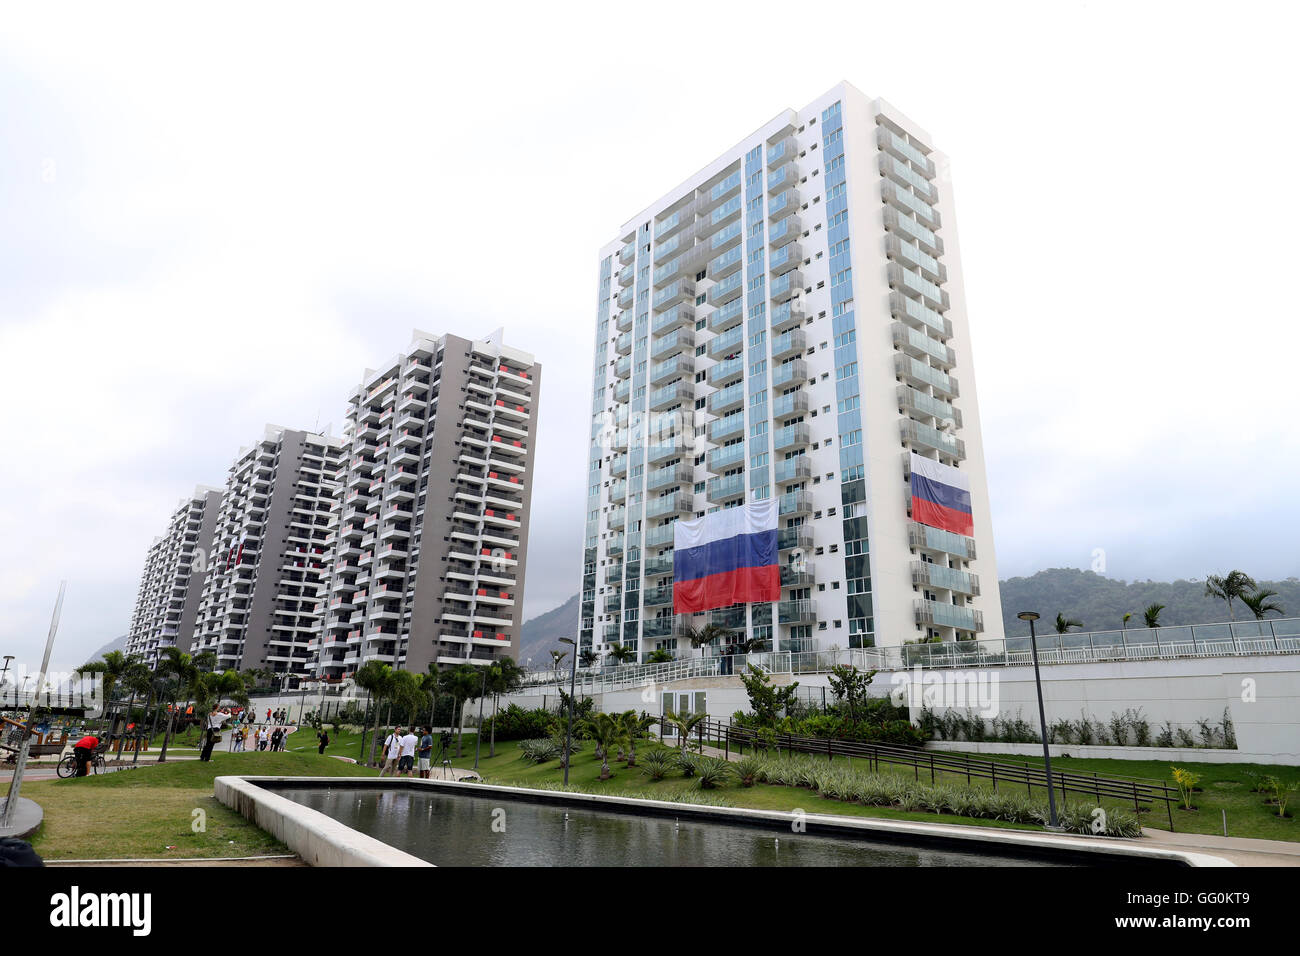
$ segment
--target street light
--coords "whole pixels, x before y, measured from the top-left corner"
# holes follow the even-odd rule
[[[570,645],[573,649],[573,658],[571,668],[571,684],[565,746],[564,777],[564,783],[567,787],[569,780],[569,769],[571,761],[571,743],[573,723],[573,718],[575,707],[577,645],[575,641],[569,638],[559,638],[560,642]]]
[[[1038,613],[1030,611],[1023,611],[1016,616],[1020,619],[1029,623],[1031,631],[1031,646],[1040,719],[1040,732],[1043,749],[1049,802],[1049,830],[1060,830],[1056,811],[1049,748],[1046,727],[1044,706],[1036,645],[1036,632],[1034,624],[1040,617]]]

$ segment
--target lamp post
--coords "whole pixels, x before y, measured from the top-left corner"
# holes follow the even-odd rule
[[[1049,802],[1049,830],[1060,830],[1055,805],[1049,746],[1047,736],[1044,705],[1036,646],[1036,637],[1035,622],[1041,617],[1037,612],[1025,611],[1018,614],[1018,618],[1029,623],[1031,631],[1031,646],[1040,719],[1040,732],[1043,749]]]
[[[571,760],[571,744],[574,712],[576,705],[575,697],[576,687],[577,643],[569,638],[559,638],[560,642],[570,645],[573,649],[573,658],[571,666],[571,683],[564,757],[564,783],[567,787],[569,780],[569,771]]]
[[[481,675],[480,704],[477,727],[474,769],[477,771],[481,749],[482,728],[483,716],[484,700],[486,693],[486,678],[489,665],[482,668]]]

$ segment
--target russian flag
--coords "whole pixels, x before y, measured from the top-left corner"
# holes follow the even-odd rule
[[[689,520],[675,522],[673,566],[674,578],[673,613],[691,613],[743,603],[780,601],[777,529],[777,499],[771,498]]]
[[[912,505],[912,517],[920,523],[946,531],[969,536],[974,535],[969,476],[958,469],[918,455],[912,452],[910,462]]]

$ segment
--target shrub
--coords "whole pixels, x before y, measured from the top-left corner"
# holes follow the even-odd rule
[[[557,723],[554,713],[541,709],[527,710],[511,703],[508,707],[484,721],[483,734],[490,736],[495,726],[495,736],[498,741],[529,740],[549,736],[556,731]]]
[[[684,777],[691,777],[695,776],[699,769],[701,756],[688,750],[679,750],[676,755],[676,764],[682,770]]]
[[[562,756],[563,750],[562,745],[550,738],[533,739],[525,740],[520,744],[520,751],[526,759],[538,764],[557,759]]]
[[[642,773],[648,776],[653,780],[662,780],[675,768],[679,765],[679,758],[676,752],[661,748],[652,750],[639,756],[639,764]]]
[[[1189,810],[1195,809],[1191,802],[1195,785],[1201,780],[1200,776],[1185,769],[1175,767],[1171,767],[1172,774],[1184,805],[1184,809]]]
[[[752,787],[761,777],[765,762],[763,758],[753,755],[742,758],[734,764],[739,782],[742,787]]]
[[[704,756],[699,758],[697,772],[700,789],[712,789],[725,782],[735,773],[731,763],[718,757]]]

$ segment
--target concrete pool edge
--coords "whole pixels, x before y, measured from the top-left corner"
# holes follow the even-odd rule
[[[1236,865],[1219,856],[1165,847],[1141,845],[1138,841],[867,817],[855,817],[805,812],[802,820],[822,833],[856,836],[873,835],[906,843],[937,843],[969,851],[1014,852],[1098,858],[1098,862],[1174,863],[1192,867],[1230,867]],[[575,792],[514,787],[491,784],[436,781],[417,778],[258,777],[218,778],[249,783],[251,789],[272,797],[401,856],[417,862],[337,864],[333,865],[431,865],[349,828],[316,811],[311,811],[256,784],[264,783],[279,787],[300,786],[341,789],[434,789],[482,797],[494,794],[516,799],[555,804],[586,805],[592,808],[663,816],[667,814],[745,825],[790,825],[794,819],[792,812],[733,807],[722,807]]]
[[[297,803],[261,786],[259,782],[287,783],[323,780],[316,778],[221,776],[214,779],[214,795],[218,801],[279,840],[310,865],[350,867],[377,866],[430,867],[434,865],[338,822],[326,815]]]

